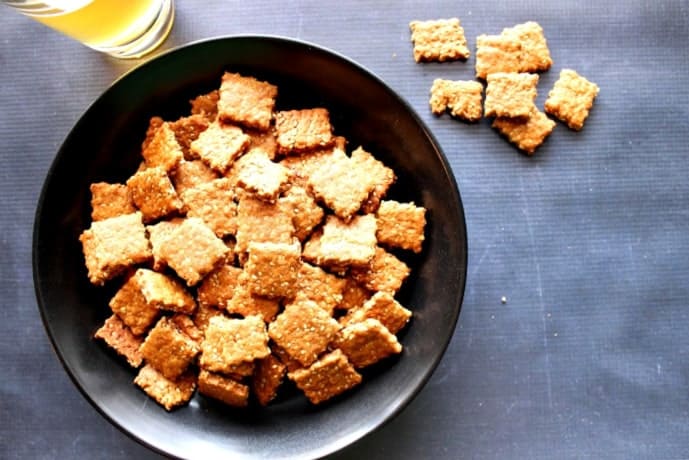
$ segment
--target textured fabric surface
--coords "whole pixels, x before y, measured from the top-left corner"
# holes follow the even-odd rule
[[[297,0],[282,2],[203,1],[177,0],[177,22],[163,50],[207,37],[235,34],[276,34],[314,42],[350,57],[378,75],[413,106],[441,144],[457,178],[466,211],[469,240],[469,265],[466,292],[458,326],[445,356],[424,390],[399,416],[379,430],[333,457],[338,458],[624,459],[689,457],[689,175],[689,4],[682,1],[467,1],[463,2],[369,1],[330,2]],[[105,88],[140,61],[118,61],[88,49],[2,6],[0,13],[0,233],[0,370],[0,459],[102,458],[119,459],[159,457],[111,426],[74,387],[52,351],[34,297],[31,266],[32,223],[40,189],[57,149],[79,117]],[[581,133],[568,130],[561,122],[532,158],[520,154],[491,128],[489,119],[472,124],[430,114],[429,90],[435,78],[474,80],[476,35],[501,33],[502,29],[531,19],[542,25],[555,64],[539,78],[537,104],[541,108],[561,69],[572,68],[600,86],[600,93]],[[472,55],[467,62],[417,64],[413,61],[409,20],[460,17]]]

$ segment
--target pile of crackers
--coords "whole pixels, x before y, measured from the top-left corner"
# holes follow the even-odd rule
[[[403,351],[396,335],[407,325],[413,313],[394,298],[411,270],[395,253],[421,253],[426,222],[425,208],[387,198],[387,192],[396,179],[395,172],[360,146],[347,154],[347,140],[334,134],[328,111],[322,107],[276,111],[277,85],[228,71],[222,77],[219,89],[191,100],[191,114],[173,121],[152,117],[142,145],[140,168],[123,183],[98,182],[91,185],[92,224],[80,235],[89,281],[97,286],[115,282],[118,289],[108,304],[112,313],[95,335],[139,371],[133,382],[168,410],[187,403],[196,392],[236,407],[246,407],[252,399],[265,406],[275,399],[283,383],[290,381],[317,405],[362,383],[360,370]]]
[[[570,128],[578,131],[582,128],[599,90],[598,86],[571,69],[563,69],[545,101],[544,113],[535,106],[539,73],[547,71],[553,64],[543,30],[537,22],[530,21],[503,30],[499,35],[479,35],[476,40],[476,77],[481,81],[455,81],[444,79],[435,79],[431,88],[430,108],[433,113],[439,115],[449,111],[452,116],[470,122],[478,121],[482,116],[494,118],[492,126],[522,151],[530,155],[541,145],[557,125],[545,113],[562,121]],[[466,60],[470,55],[463,29],[458,18],[423,21],[411,21],[410,26],[415,62]],[[483,97],[484,86],[485,81],[485,101]]]

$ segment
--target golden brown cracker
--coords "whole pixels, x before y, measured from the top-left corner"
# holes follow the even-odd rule
[[[352,268],[351,274],[354,279],[362,284],[368,289],[372,291],[386,291],[394,294],[398,291],[404,281],[410,275],[410,268],[402,261],[392,254],[386,251],[382,247],[377,247],[373,258],[367,267],[361,267]]]
[[[139,336],[136,336],[131,330],[117,315],[112,314],[94,334],[94,338],[102,340],[113,350],[126,359],[130,366],[137,368],[142,364],[143,357],[139,349],[144,340]]]
[[[190,111],[192,115],[196,115],[196,114],[204,116],[208,121],[212,122],[216,118],[218,110],[219,90],[215,89],[205,94],[200,95],[191,100],[190,101]]]
[[[574,130],[581,130],[592,106],[594,100],[601,89],[595,83],[591,82],[571,69],[563,69],[560,73],[559,79],[555,83],[552,90],[549,93],[545,103],[545,111],[566,123],[568,127]]]
[[[183,209],[183,203],[177,194],[171,181],[164,168],[160,167],[150,167],[136,173],[128,179],[126,183],[136,207],[141,211],[144,222],[148,223],[170,215],[177,213]]]
[[[244,153],[249,143],[250,139],[239,127],[232,125],[227,125],[215,121],[190,144],[190,151],[194,156],[199,158],[203,161],[211,168],[221,174],[225,173],[236,160],[239,157]]]
[[[234,200],[235,194],[230,182],[227,178],[219,178],[188,189],[182,193],[181,197],[186,206],[188,217],[197,217],[203,220],[214,232],[220,238],[235,234],[237,230],[237,205]]]
[[[218,117],[225,123],[236,123],[249,128],[253,128],[263,131],[268,129],[272,120],[273,110],[278,92],[278,88],[272,84],[247,76],[243,76],[237,73],[227,72],[223,75],[219,91],[218,110]]]
[[[312,196],[303,187],[292,185],[283,195],[279,200],[281,205],[291,217],[294,227],[294,234],[300,241],[304,241],[311,233],[322,221],[325,213]]]
[[[470,55],[463,29],[458,18],[451,18],[449,19],[444,19],[420,21],[416,20],[410,22],[409,26],[411,31],[411,39],[413,43],[413,55],[416,62],[429,61],[434,61],[441,62],[460,59],[466,60]]]
[[[385,358],[394,354],[398,354],[402,351],[402,347],[395,336],[381,323],[377,319],[367,318],[360,322],[354,322],[349,324],[340,331],[334,341],[333,346],[342,350],[347,357],[350,363],[356,368],[362,368],[373,364]]]
[[[280,309],[280,304],[278,300],[256,295],[250,292],[245,279],[245,275],[243,272],[239,279],[232,298],[227,302],[226,307],[227,312],[240,315],[244,317],[255,315],[259,316],[267,323],[273,321],[277,315]]]
[[[336,307],[342,302],[342,294],[346,281],[332,274],[326,272],[320,268],[306,263],[302,263],[298,272],[298,279],[296,287],[297,296],[311,300],[331,315]]]
[[[134,380],[134,383],[141,388],[148,395],[169,411],[190,401],[196,388],[196,376],[191,374],[185,375],[174,381],[167,378],[150,365],[147,364],[141,368],[138,374]]]
[[[295,153],[326,147],[332,144],[333,140],[332,129],[328,110],[324,108],[307,109],[280,111],[275,114],[275,126],[278,149],[281,154]]]
[[[530,155],[541,145],[550,134],[555,127],[555,122],[548,118],[544,113],[534,108],[534,110],[526,121],[516,120],[508,118],[497,118],[493,121],[492,125],[512,143],[516,145],[519,149]]]
[[[481,118],[483,111],[482,107],[483,85],[475,81],[455,81],[443,79],[435,79],[430,90],[430,99],[429,103],[432,111],[435,115],[440,115],[449,110],[452,116],[456,117],[463,120],[473,122],[477,121]]]
[[[142,150],[141,153],[147,167],[161,167],[167,172],[173,170],[184,158],[182,149],[175,136],[175,133],[168,122],[164,122],[154,131],[150,140]]]
[[[163,220],[151,225],[146,226],[152,250],[153,260],[152,268],[157,271],[160,271],[164,269],[166,265],[160,254],[160,246],[162,242],[171,232],[175,228],[185,220],[180,217],[176,217],[169,220]]]
[[[341,320],[341,324],[348,325],[352,323],[361,322],[370,318],[378,320],[393,334],[397,334],[409,321],[413,313],[404,307],[394,299],[393,295],[388,292],[377,292],[361,306],[357,308],[350,309],[347,313]]]
[[[200,366],[212,372],[232,372],[233,367],[244,362],[265,358],[271,353],[268,345],[268,336],[265,323],[259,316],[251,316],[241,319],[231,319],[219,316],[210,318],[201,347]]]
[[[206,276],[198,287],[197,294],[199,305],[210,306],[221,308],[225,308],[233,296],[242,270],[229,264],[221,265]]]
[[[209,120],[204,115],[198,114],[193,114],[168,123],[174,134],[176,140],[180,147],[185,160],[190,161],[198,159],[198,156],[191,151],[191,143],[197,139],[201,133],[207,129],[210,124]]]
[[[521,52],[522,48],[519,40],[512,36],[492,35],[479,35],[477,38],[476,62],[475,67],[477,77],[485,80],[488,74],[498,72],[519,72],[521,69]]]
[[[134,213],[136,210],[131,195],[127,186],[123,184],[112,184],[104,182],[99,182],[90,184],[91,200],[91,215],[92,221],[97,221],[106,219],[112,217]]]
[[[248,248],[248,259],[244,267],[248,289],[252,294],[272,298],[290,298],[295,296],[299,274],[301,247],[297,241],[293,243],[251,242]]]
[[[285,208],[277,203],[271,203],[249,196],[240,196],[237,212],[236,252],[240,254],[246,252],[250,242],[260,242],[291,243],[293,239],[294,228],[292,217]]]
[[[200,160],[192,160],[190,161],[182,161],[175,170],[170,173],[170,177],[179,196],[189,189],[209,182],[219,177],[217,173]]]
[[[195,310],[196,306],[196,302],[192,294],[186,290],[184,286],[177,280],[164,274],[145,268],[140,268],[135,272],[134,276],[139,288],[147,303],[154,306],[159,309],[188,314],[192,314]]]
[[[337,349],[324,356],[309,367],[288,373],[289,377],[313,404],[319,404],[352,388],[361,383],[362,377],[349,362],[347,358],[341,350]]]
[[[537,22],[529,21],[503,30],[501,35],[511,37],[519,41],[522,49],[520,57],[521,61],[520,72],[539,72],[548,70],[552,65],[552,60],[545,36],[542,28]]]
[[[201,370],[198,379],[198,390],[200,394],[213,398],[233,407],[245,407],[248,405],[249,393],[249,387],[230,378],[214,373],[205,370]]]
[[[183,374],[200,351],[198,344],[188,336],[179,330],[173,322],[168,317],[162,317],[149,332],[141,346],[140,351],[146,363],[152,366],[168,379],[175,380]]]
[[[267,357],[257,361],[256,369],[252,381],[252,389],[259,403],[263,406],[267,405],[277,396],[277,392],[286,374],[286,366],[275,356],[271,354]]]
[[[402,203],[392,200],[382,201],[376,215],[376,238],[380,244],[391,247],[396,247],[412,251],[416,253],[421,252],[423,242],[425,238],[424,234],[426,222],[425,216],[426,212],[425,208],[416,206],[413,202],[409,203]]]
[[[484,113],[486,117],[528,118],[535,107],[534,102],[537,96],[537,85],[539,78],[537,74],[523,73],[513,73],[495,72],[487,76],[486,96],[484,104]]]
[[[272,202],[276,200],[281,192],[288,188],[288,182],[290,178],[290,170],[281,164],[271,161],[267,154],[260,150],[253,150],[245,155],[239,169],[236,173],[236,185],[240,187],[259,199]]]

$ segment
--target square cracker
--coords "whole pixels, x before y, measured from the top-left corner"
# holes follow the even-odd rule
[[[152,250],[153,260],[152,268],[157,271],[163,270],[166,266],[166,265],[160,254],[160,246],[163,240],[178,226],[184,221],[184,218],[176,217],[169,220],[162,220],[154,224],[146,226]]]
[[[310,299],[332,316],[334,310],[342,301],[342,294],[346,281],[332,274],[326,272],[320,268],[306,263],[302,263],[299,269],[296,290],[298,297]]]
[[[167,172],[173,170],[184,158],[182,149],[177,140],[175,133],[168,122],[164,122],[153,132],[149,142],[147,142],[141,153],[147,167],[161,167]]]
[[[232,372],[233,367],[245,362],[267,357],[270,353],[268,345],[269,340],[264,321],[258,316],[248,316],[242,319],[231,319],[219,316],[211,317],[205,332],[205,337],[201,346],[200,366],[208,371],[225,373]]]
[[[413,55],[416,62],[427,61],[434,61],[441,62],[460,59],[466,60],[470,55],[463,29],[458,18],[445,19],[421,21],[416,20],[410,22],[409,26],[411,31],[411,39],[413,43]]]
[[[232,125],[226,125],[215,121],[190,144],[190,152],[203,161],[211,168],[221,174],[225,173],[238,157],[242,155],[249,143],[250,139],[239,127]]]
[[[294,296],[296,291],[300,265],[301,247],[298,241],[291,243],[253,242],[249,244],[248,253],[248,259],[244,267],[244,271],[246,275],[246,282],[248,289],[252,294],[272,298],[290,298]]]
[[[227,72],[223,75],[219,91],[218,116],[222,122],[236,123],[246,127],[264,131],[269,128],[278,91],[277,87],[267,82],[260,81],[252,77],[243,76],[237,73]]]
[[[176,326],[178,330],[186,335],[195,342],[199,345],[203,339],[204,334],[202,330],[196,326],[191,316],[181,313],[175,313],[170,318],[171,322]]]
[[[265,201],[275,201],[280,193],[289,187],[290,170],[281,164],[271,161],[267,154],[260,150],[253,150],[242,157],[241,165],[236,173],[236,185],[240,187],[256,197]]]
[[[190,286],[197,284],[202,278],[223,262],[229,250],[222,240],[200,219],[191,216],[174,228],[170,233],[160,244],[159,251],[161,259],[181,277]]]
[[[134,380],[134,383],[141,388],[148,395],[169,411],[176,407],[186,404],[190,401],[196,388],[196,377],[192,374],[187,374],[174,381],[167,378],[152,366],[147,364],[141,368],[138,374]]]
[[[139,349],[144,340],[139,336],[136,336],[131,330],[117,315],[112,314],[94,334],[94,338],[102,340],[112,349],[127,360],[130,366],[137,368],[142,364],[143,357]]]
[[[274,129],[269,129],[265,131],[261,131],[250,129],[246,129],[245,133],[251,138],[246,152],[250,152],[254,150],[258,150],[262,151],[272,160],[274,160],[277,154],[278,149],[276,135]]]
[[[204,116],[200,114],[194,114],[180,118],[173,122],[168,123],[174,134],[183,154],[184,159],[188,161],[199,159],[190,149],[192,142],[198,138],[200,134],[208,128],[210,121]]]
[[[238,214],[237,218],[236,251],[240,256],[247,251],[250,242],[262,242],[291,243],[293,239],[294,229],[292,217],[285,208],[278,203],[271,203],[249,196],[245,195],[240,197],[237,210]]]
[[[349,324],[340,331],[334,341],[333,345],[344,352],[351,364],[356,368],[362,368],[373,364],[391,355],[401,353],[402,347],[395,335],[390,332],[385,326],[376,319],[369,318],[362,321]]]
[[[183,374],[200,351],[198,344],[184,333],[180,331],[174,323],[168,317],[162,317],[149,332],[140,349],[142,355],[147,364],[152,366],[168,379],[175,380]]]
[[[130,191],[133,201],[142,213],[144,222],[151,222],[178,212],[183,209],[183,203],[177,194],[171,181],[166,171],[161,167],[150,167],[137,172],[127,180],[126,184]]]
[[[414,203],[402,203],[392,200],[382,201],[376,215],[376,238],[380,244],[391,247],[396,247],[412,251],[416,253],[421,252],[423,242],[425,238],[424,233],[426,222],[425,216],[426,212],[425,208],[416,206]]]
[[[322,221],[325,213],[323,209],[319,206],[314,198],[302,186],[293,185],[279,199],[280,205],[284,207],[289,215],[291,215],[294,228],[294,234],[300,241],[304,241]]]
[[[109,302],[109,307],[135,335],[140,335],[144,334],[159,316],[160,310],[147,302],[133,273],[116,292]]]
[[[371,291],[385,291],[393,294],[397,292],[404,281],[410,275],[410,269],[407,265],[392,254],[386,251],[382,247],[377,247],[373,258],[367,267],[360,267],[352,268],[351,275],[354,279]]]
[[[281,111],[277,112],[275,116],[275,128],[279,153],[287,154],[292,152],[296,153],[329,146],[333,141],[332,128],[328,110],[324,108]]]
[[[200,284],[197,289],[197,296],[199,305],[221,308],[225,308],[234,295],[242,270],[229,264],[223,264],[207,275]]]
[[[394,299],[393,295],[388,292],[377,292],[360,307],[351,309],[340,320],[341,324],[346,325],[363,321],[370,318],[380,321],[392,334],[396,334],[400,330],[407,324],[413,313],[404,307]]]
[[[344,278],[345,284],[342,293],[342,300],[336,308],[343,310],[349,310],[355,308],[360,307],[371,297],[372,293],[365,287],[348,275]]]
[[[366,266],[374,256],[376,245],[376,219],[372,214],[354,216],[348,223],[331,214],[326,218],[326,222],[322,229],[322,235],[317,234],[305,245],[303,254],[304,259],[321,266],[331,267]],[[310,244],[312,240],[316,244]]]
[[[539,72],[548,70],[552,66],[552,61],[543,30],[537,22],[529,21],[503,30],[501,35],[510,37],[519,41],[522,47],[520,72]]]
[[[104,220],[93,222],[89,228],[83,231],[79,238],[81,243],[90,282],[96,285],[101,285],[134,265],[148,261],[152,254],[140,211],[129,214],[113,217]]]
[[[477,38],[476,62],[475,67],[477,77],[485,80],[488,74],[498,72],[519,72],[521,69],[521,42],[516,38],[512,36],[492,35],[479,35]]]
[[[337,146],[344,143],[338,142],[336,137],[335,146],[302,153],[298,155],[292,155],[284,157],[280,160],[280,164],[290,169],[292,173],[292,182],[293,186],[299,186],[308,189],[308,179],[312,174],[316,170],[323,165],[329,164],[333,159],[340,158],[344,150],[344,146],[341,147]]]
[[[159,309],[188,314],[192,314],[196,308],[196,303],[194,298],[179,281],[162,273],[144,268],[140,268],[135,272],[134,277],[147,303],[154,306]]]
[[[109,218],[137,212],[130,193],[126,185],[122,184],[112,184],[104,182],[99,182],[90,184],[91,200],[91,215],[92,221],[97,221]]]
[[[217,173],[200,160],[192,160],[190,161],[184,161],[179,164],[175,170],[170,173],[170,177],[179,196],[181,196],[186,190],[211,181],[219,177]]]
[[[339,324],[324,310],[314,302],[307,299],[299,299],[286,305],[283,311],[269,326],[269,336],[276,344],[287,352],[291,358],[296,360],[305,366],[309,366],[317,359],[319,354],[326,350],[327,346],[340,328]]]
[[[432,85],[430,93],[431,95],[429,103],[432,111],[435,115],[440,115],[449,109],[452,116],[471,122],[478,121],[482,115],[482,105],[483,85],[475,81],[455,81],[443,79],[435,79]]]
[[[208,93],[199,95],[190,101],[190,111],[192,115],[201,115],[209,121],[211,122],[215,120],[218,110],[219,90],[215,89]]]
[[[352,388],[361,383],[362,377],[349,362],[346,356],[339,348],[324,356],[309,367],[288,373],[289,377],[313,404],[319,404]]]
[[[496,129],[520,149],[530,155],[541,145],[550,134],[555,127],[556,123],[537,109],[534,109],[529,117],[526,121],[507,118],[496,118],[493,122],[492,126]]]
[[[599,88],[595,83],[591,82],[573,70],[569,69],[562,69],[559,78],[555,83],[553,88],[549,93],[545,103],[545,111],[566,123],[569,128],[576,130],[582,129],[585,121],[588,116],[594,100],[599,92]]]
[[[249,387],[230,378],[201,369],[198,379],[198,389],[199,393],[217,400],[221,401],[226,404],[235,407],[245,407],[248,405],[249,393]]]
[[[188,217],[197,217],[203,220],[214,232],[220,238],[235,234],[237,229],[237,205],[234,200],[235,194],[228,178],[219,178],[185,190],[181,196],[186,206]]]
[[[528,118],[535,107],[534,101],[537,95],[537,85],[539,78],[538,74],[522,73],[515,73],[495,72],[487,76],[486,96],[484,104],[485,117]]]
[[[239,280],[232,297],[226,305],[226,310],[232,314],[238,314],[244,317],[255,315],[259,316],[267,323],[274,320],[280,309],[280,304],[278,300],[260,296],[251,293],[245,280],[246,276],[243,272],[239,278]]]
[[[252,381],[252,389],[259,403],[264,407],[275,398],[278,390],[286,374],[286,366],[275,356],[272,354],[267,357],[257,361],[255,372]]]

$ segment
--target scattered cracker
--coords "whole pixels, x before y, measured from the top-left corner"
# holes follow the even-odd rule
[[[166,265],[160,254],[160,246],[163,240],[178,226],[183,222],[184,218],[172,218],[174,219],[160,221],[155,224],[146,226],[152,250],[153,260],[152,268],[157,271],[160,271],[164,269]]]
[[[277,87],[269,83],[235,73],[226,72],[223,76],[220,88],[220,96],[218,102],[218,116],[223,122],[236,123],[249,128],[253,128],[264,131],[269,128],[278,91]]]
[[[461,59],[466,60],[470,55],[463,29],[458,18],[445,19],[421,21],[414,21],[410,22],[409,26],[411,30],[411,39],[413,43],[413,54],[416,62],[429,61],[434,61],[441,62]]]
[[[205,370],[201,370],[198,379],[198,387],[199,393],[217,400],[221,401],[226,404],[235,407],[245,407],[248,405],[249,391],[249,387],[234,380],[221,375],[209,372]]]
[[[154,306],[159,309],[187,314],[191,314],[195,311],[196,305],[194,297],[187,291],[183,285],[176,280],[162,273],[144,268],[139,268],[135,273],[134,277],[147,303]]]
[[[502,31],[501,35],[510,37],[519,41],[522,49],[520,58],[521,60],[520,72],[539,72],[548,70],[552,66],[552,61],[543,30],[539,24],[533,21],[529,21],[525,23],[516,25],[510,28],[506,28]]]
[[[413,313],[407,309],[394,299],[393,295],[387,292],[377,292],[360,307],[351,309],[347,313],[341,320],[342,324],[347,325],[358,322],[361,322],[369,318],[378,320],[384,326],[393,334],[397,334],[408,322]]]
[[[253,294],[250,292],[245,281],[243,281],[243,275],[241,275],[232,297],[226,305],[226,309],[229,313],[238,314],[244,317],[255,315],[259,316],[267,323],[273,321],[279,312],[280,307],[279,300],[268,298]]]
[[[190,101],[190,110],[191,114],[198,114],[203,116],[208,120],[212,122],[217,117],[218,107],[219,92],[217,89],[209,92],[209,93],[200,95]]]
[[[337,348],[341,349],[355,368],[362,368],[373,364],[391,355],[401,353],[402,347],[395,335],[390,332],[383,324],[376,319],[368,318],[362,321],[349,324],[339,332],[333,344]]]
[[[275,116],[275,125],[278,149],[283,154],[300,152],[327,147],[333,143],[332,128],[328,110],[324,108],[281,111],[277,112]]]
[[[184,160],[191,161],[199,158],[191,150],[191,143],[197,139],[201,133],[207,129],[210,124],[209,120],[204,115],[198,114],[193,114],[186,117],[182,117],[175,121],[168,123],[175,135],[175,137],[182,151]]]
[[[201,347],[200,367],[213,372],[231,372],[233,367],[241,363],[267,357],[270,353],[265,323],[259,316],[249,316],[243,319],[230,319],[219,316],[210,318]]]
[[[487,75],[497,72],[519,72],[521,69],[521,44],[519,40],[511,36],[487,35],[478,35],[477,40],[476,65],[476,77],[486,80]]]
[[[238,205],[237,214],[236,253],[246,253],[250,242],[292,243],[294,228],[291,215],[281,206],[277,203],[270,203],[248,196],[241,196]]]
[[[142,214],[144,222],[151,222],[178,212],[183,208],[183,203],[177,194],[171,181],[165,170],[161,167],[150,167],[136,173],[127,180],[126,184],[130,191],[133,201]]]
[[[309,400],[314,404],[318,404],[342,393],[358,385],[362,380],[361,376],[348,361],[342,350],[336,349],[323,357],[308,368],[296,370],[288,374],[289,378],[301,389]]]
[[[176,407],[183,405],[189,402],[193,395],[196,388],[196,379],[194,375],[185,375],[175,381],[170,380],[166,378],[151,365],[145,365],[140,370],[134,381],[143,391],[169,411]]]
[[[228,251],[227,247],[201,219],[191,217],[186,219],[179,225],[171,231],[169,235],[160,243],[159,252],[162,260],[178,274],[190,286],[197,284],[205,275],[209,273],[224,260]]]
[[[223,264],[206,276],[197,289],[197,296],[199,305],[221,308],[225,308],[229,303],[233,296],[238,283],[239,276],[243,271],[239,268],[235,267],[230,264]]]
[[[383,291],[393,293],[397,292],[406,278],[410,275],[410,270],[407,265],[392,254],[377,246],[375,254],[368,267],[362,268],[352,268],[351,274],[354,279],[362,284],[368,289],[372,291]]]
[[[98,221],[113,217],[134,213],[136,210],[131,195],[127,186],[123,184],[112,184],[104,182],[90,184],[91,200],[91,205],[92,209],[91,214],[92,221]]]
[[[342,301],[342,292],[345,286],[346,281],[332,274],[326,272],[320,268],[303,262],[298,272],[298,280],[296,286],[297,297],[309,299],[313,301],[320,307],[332,315],[334,310]]]
[[[357,165],[360,170],[367,172],[365,181],[369,181],[371,190],[367,198],[362,205],[362,211],[367,212],[374,212],[377,208],[375,201],[380,201],[386,194],[389,188],[396,180],[396,176],[393,170],[378,160],[369,152],[365,150],[360,146],[352,152],[351,157],[352,161]],[[367,205],[365,209],[363,205]],[[374,201],[374,203],[369,202]]]
[[[559,79],[555,83],[553,88],[549,93],[548,97],[545,103],[545,111],[566,123],[568,127],[574,130],[581,130],[592,106],[594,100],[598,94],[600,89],[595,83],[591,82],[573,70],[569,69],[563,69],[560,73]]]
[[[152,366],[168,379],[175,380],[185,372],[200,350],[197,343],[178,329],[168,317],[162,317],[149,332],[140,349],[142,355],[147,364]]]
[[[342,300],[338,306],[338,309],[347,310],[360,307],[371,297],[372,293],[366,288],[350,276],[344,278],[345,282],[342,294]]]
[[[300,241],[304,241],[322,221],[325,213],[312,196],[302,187],[294,185],[288,189],[280,199],[280,205],[285,207],[287,212],[291,216],[294,227],[294,234]]]
[[[534,101],[537,95],[537,85],[539,78],[537,74],[523,73],[512,73],[497,72],[487,75],[486,98],[484,104],[485,117],[528,118],[535,107]]]
[[[214,232],[220,238],[235,234],[237,229],[237,206],[234,200],[234,191],[229,180],[225,178],[218,178],[185,190],[181,197],[187,208],[187,217],[197,217],[203,220]]]
[[[288,187],[288,182],[290,178],[290,170],[283,165],[271,161],[267,154],[260,150],[255,150],[246,154],[239,169],[236,174],[236,184],[260,199],[273,202],[277,199],[278,195]]]
[[[277,396],[277,392],[286,374],[286,366],[275,356],[271,354],[267,357],[257,361],[256,369],[252,381],[252,388],[258,401],[262,406],[266,406]]]
[[[109,306],[114,313],[128,326],[135,335],[143,335],[159,316],[160,310],[147,302],[135,277],[130,275],[109,302]]]
[[[179,196],[181,196],[186,190],[213,180],[219,177],[217,173],[200,160],[193,160],[189,161],[182,161],[175,170],[170,173],[170,177]]]
[[[306,299],[300,299],[285,306],[284,310],[269,326],[269,334],[271,339],[288,353],[291,358],[295,359],[305,366],[311,365],[326,348],[341,326],[324,310],[314,302]]]
[[[181,147],[177,141],[175,134],[169,123],[164,122],[154,132],[150,140],[143,149],[141,153],[147,167],[161,167],[167,172],[173,170],[183,159],[183,152]]]
[[[417,206],[413,203],[402,203],[392,200],[382,201],[376,215],[376,237],[379,243],[388,246],[411,250],[416,253],[421,252],[423,242],[425,238],[424,233],[426,222],[425,214],[427,209]]]
[[[96,285],[101,285],[134,265],[148,261],[152,255],[140,211],[129,214],[110,218],[92,223],[89,229],[83,231],[79,238],[81,243],[90,282]]]
[[[284,243],[256,242],[250,243],[248,250],[249,254],[244,269],[247,276],[247,287],[252,294],[272,298],[292,298],[296,292],[300,264],[301,247],[297,241],[291,244]]]
[[[137,368],[141,365],[143,358],[139,348],[143,341],[141,337],[135,335],[127,325],[116,315],[111,315],[95,333],[94,338],[103,340],[106,344],[120,355],[126,359],[130,366]]]
[[[440,115],[449,109],[451,115],[463,120],[473,122],[478,121],[482,115],[482,103],[483,85],[475,81],[455,81],[443,79],[435,79],[430,92],[431,95],[429,103],[432,111],[435,115]]]
[[[555,127],[555,122],[550,119],[542,112],[535,108],[526,122],[507,118],[496,118],[491,125],[496,129],[520,149],[530,155],[541,145],[550,134]]]
[[[214,170],[221,174],[225,173],[232,164],[239,156],[243,154],[249,143],[249,138],[240,127],[214,122],[193,141],[190,145],[190,151],[193,155],[198,157]]]

